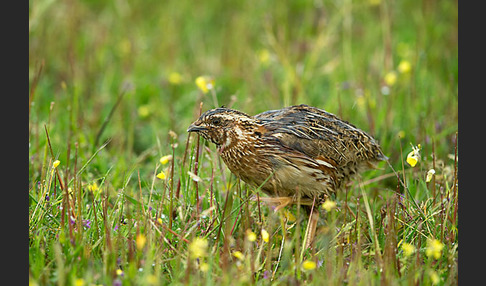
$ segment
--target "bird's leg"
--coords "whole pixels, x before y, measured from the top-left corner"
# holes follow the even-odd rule
[[[271,204],[278,204],[274,211],[276,212],[277,211],[285,207],[293,202],[293,198],[291,197],[260,197],[260,201],[262,201]],[[253,200],[256,200],[254,197]]]
[[[276,212],[277,211],[289,205],[295,204],[306,205],[313,205],[313,200],[308,198],[300,198],[300,203],[299,200],[296,196],[291,196],[293,197],[260,197],[260,201],[262,201],[271,204],[278,204],[274,211]],[[253,196],[252,200],[257,200],[257,198]]]
[[[300,197],[296,194],[297,195],[292,196],[292,204],[305,205],[313,205],[313,200],[309,198],[304,198]]]
[[[313,201],[312,199],[312,204],[311,213],[310,213],[306,231],[306,236],[305,234],[306,239],[305,248],[309,248],[313,242],[315,236],[317,225],[317,223],[319,219],[319,212],[315,207],[315,197]]]

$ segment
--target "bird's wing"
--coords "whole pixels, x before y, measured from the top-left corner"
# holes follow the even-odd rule
[[[383,155],[372,137],[349,123],[340,119],[336,116],[323,110],[305,105],[287,107],[280,110],[272,110],[254,116],[269,132],[270,136],[276,137],[282,145],[292,149],[297,150],[314,159],[319,158],[324,159],[333,164],[341,165],[353,160],[358,161],[370,159],[375,159],[379,160]]]

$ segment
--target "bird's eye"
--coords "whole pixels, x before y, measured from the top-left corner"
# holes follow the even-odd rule
[[[221,119],[219,118],[214,118],[211,123],[214,125],[219,125],[221,123]]]

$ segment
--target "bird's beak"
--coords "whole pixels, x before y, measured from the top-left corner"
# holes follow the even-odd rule
[[[207,130],[207,128],[203,126],[199,126],[192,124],[188,127],[187,132],[197,132]]]

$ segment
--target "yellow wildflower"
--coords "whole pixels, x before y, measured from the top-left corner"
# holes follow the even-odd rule
[[[140,118],[147,118],[150,114],[151,113],[150,106],[148,105],[143,105],[138,107],[137,111]]]
[[[296,218],[289,210],[285,209],[284,208],[283,214],[289,222],[293,222],[297,219]]]
[[[250,230],[252,229],[247,229],[246,233],[247,237],[247,239],[251,242],[252,242],[256,241],[257,237],[257,235],[252,231]]]
[[[444,248],[444,244],[439,241],[440,240],[434,239],[430,239],[430,237],[427,241],[426,255],[429,257],[434,257],[432,258],[438,259],[441,257],[442,253],[442,249]]]
[[[415,166],[418,162],[420,159],[420,152],[421,146],[419,143],[416,147],[412,145],[412,151],[408,153],[406,161],[411,167],[415,167]]]
[[[398,71],[403,74],[408,73],[411,71],[411,66],[410,62],[406,60],[402,60],[399,64],[398,67]]]
[[[88,185],[87,187],[89,191],[96,192],[100,189],[99,188],[96,182],[92,182],[94,183]]]
[[[426,182],[430,182],[435,173],[435,170],[434,169],[430,169],[427,173],[426,178]]]
[[[205,238],[197,237],[190,243],[189,247],[189,251],[192,258],[201,258],[206,256],[207,254],[208,242]]]
[[[172,160],[173,156],[171,155],[167,155],[162,157],[159,159],[159,162],[163,165],[167,164],[168,162]]]
[[[57,168],[59,166],[60,162],[59,160],[55,160],[53,163],[53,168]]]
[[[365,110],[367,102],[367,98],[363,95],[358,95],[356,98],[356,103],[359,109],[361,110]]]
[[[306,260],[302,263],[302,265],[303,269],[307,271],[315,269],[317,265],[316,264],[314,261]]]
[[[403,243],[401,246],[403,252],[406,258],[407,257],[411,255],[415,252],[415,248],[416,249],[414,245],[407,243]]]
[[[157,220],[158,223],[162,225],[163,223],[162,218],[159,217]]]
[[[258,52],[258,58],[261,64],[266,65],[270,62],[270,56],[271,56],[270,52],[266,49],[263,49]]]
[[[385,83],[389,86],[393,86],[396,82],[397,78],[396,72],[392,71],[386,74],[384,78]]]
[[[146,235],[140,234],[138,236],[137,234],[136,241],[136,245],[139,250],[142,250],[145,245],[147,240],[145,236]]]
[[[262,229],[261,233],[263,241],[268,243],[269,241],[269,233],[264,229]]]
[[[325,210],[329,212],[330,211],[336,207],[336,202],[332,201],[328,199],[326,199],[326,200],[322,205],[322,206]]]
[[[161,171],[155,176],[158,178],[162,180],[166,179],[166,176],[164,172],[162,171]]]
[[[178,85],[182,82],[183,78],[182,75],[176,72],[171,72],[168,76],[168,80],[170,84],[174,85]]]
[[[198,87],[202,92],[206,94],[207,93],[212,89],[214,88],[214,79],[211,78],[206,76],[200,76],[196,78],[195,82]]]
[[[203,262],[199,265],[199,269],[203,272],[207,272],[209,269],[209,264],[205,262]]]
[[[119,269],[117,269],[116,272],[117,275],[119,276],[123,275],[123,270]]]
[[[407,162],[411,167],[415,167],[416,163],[417,165],[418,159],[418,158],[412,155],[412,152],[410,152],[407,157]]]
[[[245,257],[243,253],[239,251],[235,251],[232,253],[234,257],[240,260],[244,260]]]
[[[440,278],[438,274],[433,270],[429,270],[429,274],[432,284],[435,285],[439,283],[440,282]]]
[[[159,284],[158,277],[155,275],[148,275],[150,276],[146,276],[148,277],[146,278],[149,285],[157,285]]]
[[[418,157],[414,156],[412,152],[410,152],[407,157],[407,162],[411,167],[415,167],[415,166],[417,163],[419,159]]]
[[[118,47],[120,52],[123,56],[125,56],[131,53],[132,47],[132,46],[131,42],[127,39],[125,38],[118,43]]]
[[[83,286],[85,283],[84,279],[80,278],[78,278],[74,281],[74,285],[77,286]]]

